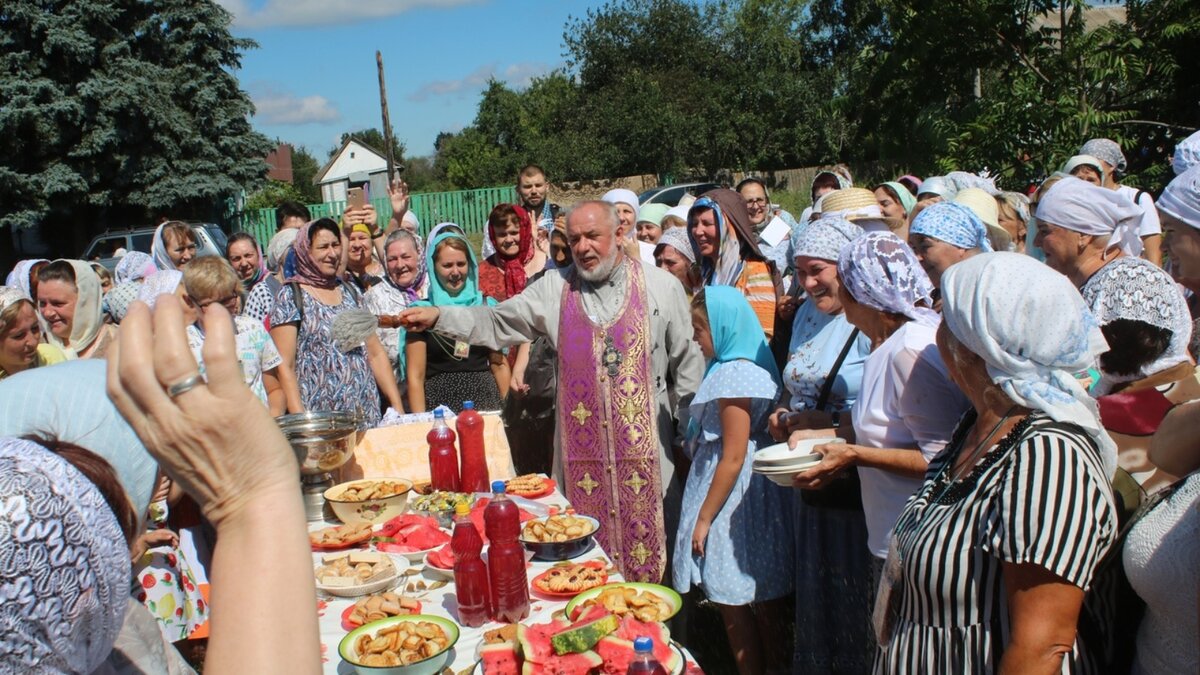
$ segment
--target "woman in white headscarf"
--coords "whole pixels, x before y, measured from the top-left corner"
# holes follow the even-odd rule
[[[1104,672],[1094,659],[1100,646],[1076,635],[1082,604],[1099,562],[1116,537],[1116,507],[1108,482],[1115,466],[1115,446],[1099,423],[1096,406],[1071,374],[1087,367],[1107,347],[1096,322],[1069,281],[1031,258],[1010,252],[977,255],[952,267],[943,278],[943,319],[937,343],[951,377],[973,403],[946,449],[930,462],[922,489],[910,500],[896,523],[876,604],[876,633],[882,647],[874,667],[877,673],[958,672]]]
[[[103,319],[101,286],[99,277],[87,262],[59,259],[42,268],[38,273],[38,308],[46,329],[46,340],[61,349],[68,359],[83,358],[103,358],[115,335]]]
[[[1200,162],[1172,180],[1164,191],[1157,204],[1166,241],[1170,272],[1175,280],[1191,292],[1188,302],[1191,315],[1195,321],[1190,350],[1193,358],[1200,358]]]
[[[1034,242],[1046,255],[1046,264],[1070,278],[1077,286],[1081,286],[1098,270],[1121,255],[1138,256],[1143,251],[1139,232],[1144,214],[1141,208],[1119,192],[1093,185],[1073,176],[1067,176],[1058,180],[1039,197],[1036,213],[1038,232]]]

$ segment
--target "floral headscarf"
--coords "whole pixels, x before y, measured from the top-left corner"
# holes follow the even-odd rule
[[[320,269],[312,256],[310,235],[312,235],[314,226],[322,222],[326,222],[332,225],[333,231],[340,232],[335,222],[328,219],[307,222],[298,232],[292,244],[291,249],[295,257],[295,271],[285,279],[285,283],[299,283],[322,289],[331,289],[337,287],[341,281],[336,273],[327,277]]]
[[[809,257],[836,262],[840,258],[841,251],[846,244],[864,233],[863,229],[845,218],[834,216],[824,216],[802,228],[793,229],[792,238],[793,257]]]
[[[932,283],[909,246],[890,232],[870,232],[856,238],[843,246],[838,259],[838,269],[842,284],[857,302],[880,311],[903,315],[914,321],[934,327],[940,322],[940,317],[932,308]]]
[[[140,288],[137,299],[146,304],[153,310],[160,295],[171,295],[175,293],[183,279],[182,273],[175,270],[161,270],[146,278]]]
[[[1073,375],[1093,367],[1099,355],[1109,349],[1096,320],[1077,291],[1066,277],[1028,256],[1004,251],[973,256],[949,268],[942,277],[943,321],[960,343],[985,361],[991,379],[1017,404],[1047,413],[1053,420],[1079,425],[1096,441],[1109,475],[1116,469],[1116,446],[1100,423],[1097,405]]]
[[[384,279],[387,284],[405,296],[407,304],[412,304],[420,299],[420,290],[425,283],[427,272],[424,253],[419,236],[404,229],[398,229],[389,234],[384,246],[385,258],[388,250],[393,243],[401,239],[407,238],[411,240],[418,260],[413,282],[407,286],[402,286],[393,281],[390,274],[385,274]]]
[[[114,269],[114,284],[118,285],[128,282],[140,280],[153,274],[158,268],[150,255],[139,251],[130,251],[119,260]]]
[[[0,513],[0,597],[4,598],[0,621],[0,672],[30,672],[91,673],[103,663],[111,651],[123,623],[129,593],[131,570],[126,541],[117,519],[98,489],[66,460],[35,443],[13,438],[0,439],[0,502],[6,506]]]
[[[993,248],[989,240],[987,227],[974,211],[962,204],[955,202],[938,202],[923,209],[912,222],[910,233],[931,237],[965,250],[979,249],[984,252],[991,252]]]

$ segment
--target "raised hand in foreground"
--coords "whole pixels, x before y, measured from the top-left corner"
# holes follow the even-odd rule
[[[111,399],[164,470],[193,497],[216,528],[219,536],[210,571],[212,616],[206,666],[215,672],[316,673],[320,671],[320,652],[311,557],[295,456],[273,419],[244,383],[235,347],[232,322],[224,308],[216,303],[207,307],[203,319],[206,336],[203,351],[208,381],[202,380],[187,343],[181,303],[175,296],[160,296],[153,314],[143,303],[134,302],[121,325],[117,350],[110,350],[108,389]]]

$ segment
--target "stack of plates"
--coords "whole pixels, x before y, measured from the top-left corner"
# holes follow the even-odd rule
[[[792,487],[792,476],[818,464],[821,460],[821,455],[813,452],[814,447],[830,443],[844,443],[843,439],[831,437],[829,438],[809,439],[798,442],[794,448],[790,448],[786,442],[764,448],[754,453],[752,469],[754,473],[763,475],[773,482],[783,487]]]

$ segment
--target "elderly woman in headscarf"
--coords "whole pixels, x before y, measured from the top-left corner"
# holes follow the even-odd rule
[[[1191,291],[1188,303],[1191,316],[1195,319],[1192,342],[1189,348],[1193,357],[1200,359],[1200,163],[1171,180],[1158,201],[1158,209],[1166,238],[1171,274],[1179,284]]]
[[[1068,277],[1077,287],[1081,287],[1104,266],[1123,256],[1139,256],[1143,247],[1138,233],[1144,214],[1141,208],[1120,193],[1090,184],[1073,176],[1066,176],[1057,181],[1039,197],[1036,214],[1038,232],[1034,242],[1045,253],[1047,265]]]
[[[195,233],[189,225],[181,221],[168,221],[159,225],[153,236],[151,251],[152,258],[157,267],[162,270],[177,270],[183,267],[196,256],[197,248],[197,242]]]
[[[416,235],[406,229],[397,229],[390,232],[384,244],[386,276],[383,283],[374,286],[364,295],[364,307],[373,314],[380,317],[394,317],[427,294],[428,281],[421,244]],[[401,326],[391,327],[392,321],[382,320],[377,334],[392,364],[401,393],[406,392],[405,329]]]
[[[823,457],[819,464],[795,476],[794,485],[803,489],[819,489],[844,470],[857,466],[868,533],[867,547],[873,557],[872,586],[880,577],[894,523],[908,498],[920,488],[927,465],[946,445],[968,403],[953,383],[937,350],[935,336],[941,317],[931,309],[933,287],[908,245],[891,233],[869,232],[843,246],[838,262],[839,296],[847,319],[871,341],[871,353],[864,363],[860,393],[852,408],[851,425],[805,432],[805,437],[840,436],[849,442],[818,446],[814,451]]]
[[[974,211],[964,205],[953,202],[937,202],[923,209],[915,218],[910,229],[909,243],[934,287],[940,287],[941,276],[953,265],[978,253],[992,252],[993,248],[989,240],[987,227]]]
[[[794,667],[796,672],[864,672],[869,669],[873,649],[869,634],[870,556],[867,550],[867,529],[858,485],[848,476],[821,490],[797,490],[793,499],[795,526],[795,587],[803,592],[803,600],[796,603]],[[862,229],[844,218],[826,217],[793,231],[792,246],[795,253],[795,282],[808,296],[796,311],[786,364],[781,375],[787,393],[768,421],[769,432],[778,440],[785,440],[791,432],[812,429],[829,429],[849,424],[849,411],[859,395],[864,363],[870,351],[870,340],[846,320],[836,266],[842,247],[863,234]]]
[[[461,412],[464,401],[474,401],[477,411],[499,410],[508,390],[511,371],[503,353],[444,337],[432,332],[409,333],[406,337],[407,378],[409,401],[414,412],[426,412],[443,404],[456,412]],[[442,232],[432,238],[426,251],[426,266],[431,272],[428,297],[413,306],[457,306],[466,307],[496,304],[479,290],[477,265],[472,249],[464,236],[451,230]]]
[[[742,197],[734,191],[722,188],[707,192],[693,204],[688,213],[688,234],[701,269],[701,277],[704,285],[726,285],[736,287],[745,295],[768,338],[773,335],[781,282],[779,272],[760,250]]]
[[[116,337],[110,326],[104,323],[102,311],[102,298],[99,279],[88,263],[82,261],[59,259],[40,269],[38,273],[38,308],[47,330],[46,340],[61,349],[68,359],[83,358],[103,358]]]
[[[46,259],[26,259],[18,262],[6,277],[5,286],[17,288],[24,292],[28,297],[36,302],[37,294],[37,272],[51,262]]]
[[[1115,465],[1115,447],[1099,422],[1096,406],[1072,374],[1087,367],[1106,346],[1096,321],[1069,281],[1031,258],[1009,252],[975,256],[949,269],[943,279],[943,320],[936,339],[950,376],[972,403],[947,448],[930,462],[923,485],[896,522],[876,606],[876,632],[882,646],[874,668],[877,673],[944,672],[1099,672],[1091,651],[1100,647],[1076,635],[1081,607],[1099,563],[1117,535],[1115,502],[1108,483]]]
[[[692,246],[685,228],[674,228],[663,233],[655,247],[654,255],[656,266],[669,272],[681,282],[689,299],[703,286],[700,276],[699,268],[696,264],[695,252]]]
[[[360,414],[364,425],[374,426],[381,417],[380,391],[395,411],[404,411],[390,362],[379,339],[373,332],[356,344],[339,344],[335,339],[335,319],[343,312],[359,309],[361,301],[357,291],[342,281],[338,274],[341,261],[341,237],[337,223],[330,219],[321,219],[305,225],[296,236],[292,248],[297,268],[277,294],[271,318],[271,335],[284,362],[279,367],[279,377],[285,393],[289,412],[346,410]]]
[[[60,363],[66,360],[66,356],[57,346],[41,341],[42,331],[34,304],[22,290],[5,286],[0,288],[0,380],[19,372],[33,368]]]
[[[35,442],[13,438],[0,439],[0,502],[13,507],[0,509],[0,561],[0,597],[4,597],[4,611],[0,613],[0,672],[92,673],[105,664],[121,629],[126,611],[130,579],[128,549],[135,519],[109,465],[90,452],[73,447],[56,452]]]
[[[628,239],[634,239],[636,232],[636,224],[640,208],[639,200],[633,191],[621,187],[607,191],[600,200],[613,204],[617,210],[619,217],[619,223]]]

